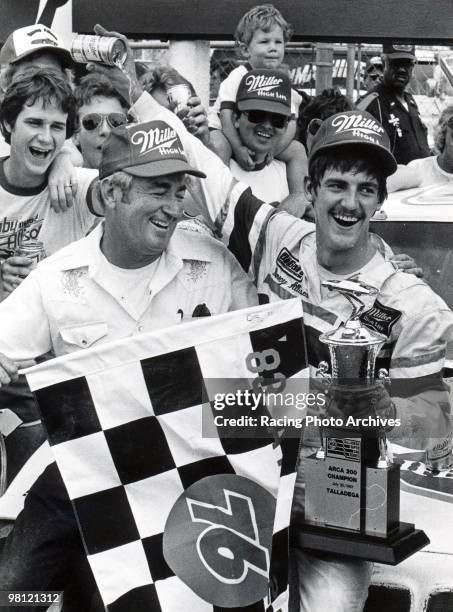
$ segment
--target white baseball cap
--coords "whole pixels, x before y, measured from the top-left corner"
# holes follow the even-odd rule
[[[51,29],[41,24],[36,24],[17,29],[9,35],[0,52],[0,64],[4,65],[9,64],[13,64],[32,54],[45,51],[55,54],[61,61],[63,67],[71,67],[74,63],[68,50],[64,46],[60,37]]]

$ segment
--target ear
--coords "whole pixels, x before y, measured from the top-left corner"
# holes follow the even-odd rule
[[[248,46],[243,43],[239,43],[238,48],[240,55],[245,59],[249,59],[250,55],[250,53],[248,49]]]
[[[106,177],[100,181],[100,189],[102,196],[103,202],[106,209],[113,210],[120,204],[123,198],[123,193],[120,187],[116,185],[112,185],[110,181],[110,177]]]
[[[5,120],[2,121],[2,126],[4,130],[10,134],[12,133],[12,126]]]
[[[314,202],[314,191],[312,182],[310,178],[311,177],[305,176],[304,181],[304,188],[305,196],[308,201],[312,203]]]

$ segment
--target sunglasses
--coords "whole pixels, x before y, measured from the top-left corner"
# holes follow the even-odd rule
[[[89,113],[83,117],[82,122],[84,129],[88,131],[92,131],[99,127],[105,118],[111,129],[118,127],[127,123],[127,118],[126,114],[117,112],[113,112],[108,114],[94,113]]]
[[[256,124],[265,123],[268,119],[274,128],[279,129],[283,128],[287,125],[289,118],[283,115],[259,110],[252,110],[248,111],[243,111],[245,115],[250,122]]]

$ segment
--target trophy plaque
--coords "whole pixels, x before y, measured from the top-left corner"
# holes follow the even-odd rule
[[[427,535],[412,524],[399,522],[400,466],[392,463],[389,457],[385,429],[374,408],[374,399],[378,397],[379,387],[389,381],[387,372],[381,369],[376,380],[375,375],[376,358],[387,337],[361,325],[360,317],[365,307],[359,296],[376,293],[375,289],[357,281],[328,281],[323,284],[340,292],[354,306],[351,318],[334,330],[320,335],[320,341],[329,347],[331,372],[326,361],[319,364],[318,372],[326,383],[329,397],[336,402],[325,425],[320,427],[321,445],[315,454],[305,458],[305,520],[293,524],[293,538],[299,548],[345,555],[395,565],[429,543]],[[368,426],[354,425],[367,420]],[[363,420],[364,413],[370,418]]]

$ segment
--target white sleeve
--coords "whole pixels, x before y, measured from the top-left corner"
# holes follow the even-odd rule
[[[77,176],[77,192],[74,206],[79,222],[84,234],[88,231],[99,218],[90,211],[87,200],[88,189],[93,181],[98,178],[98,171],[96,170],[83,168],[76,168]]]
[[[235,108],[237,93],[242,78],[247,71],[245,68],[237,67],[228,76],[228,77],[221,82],[218,95],[219,105],[219,110],[226,108]]]
[[[35,271],[32,271],[28,277],[0,304],[0,352],[5,354],[9,358],[17,361],[31,359],[48,352],[52,346],[49,322],[43,305],[40,286]]]

